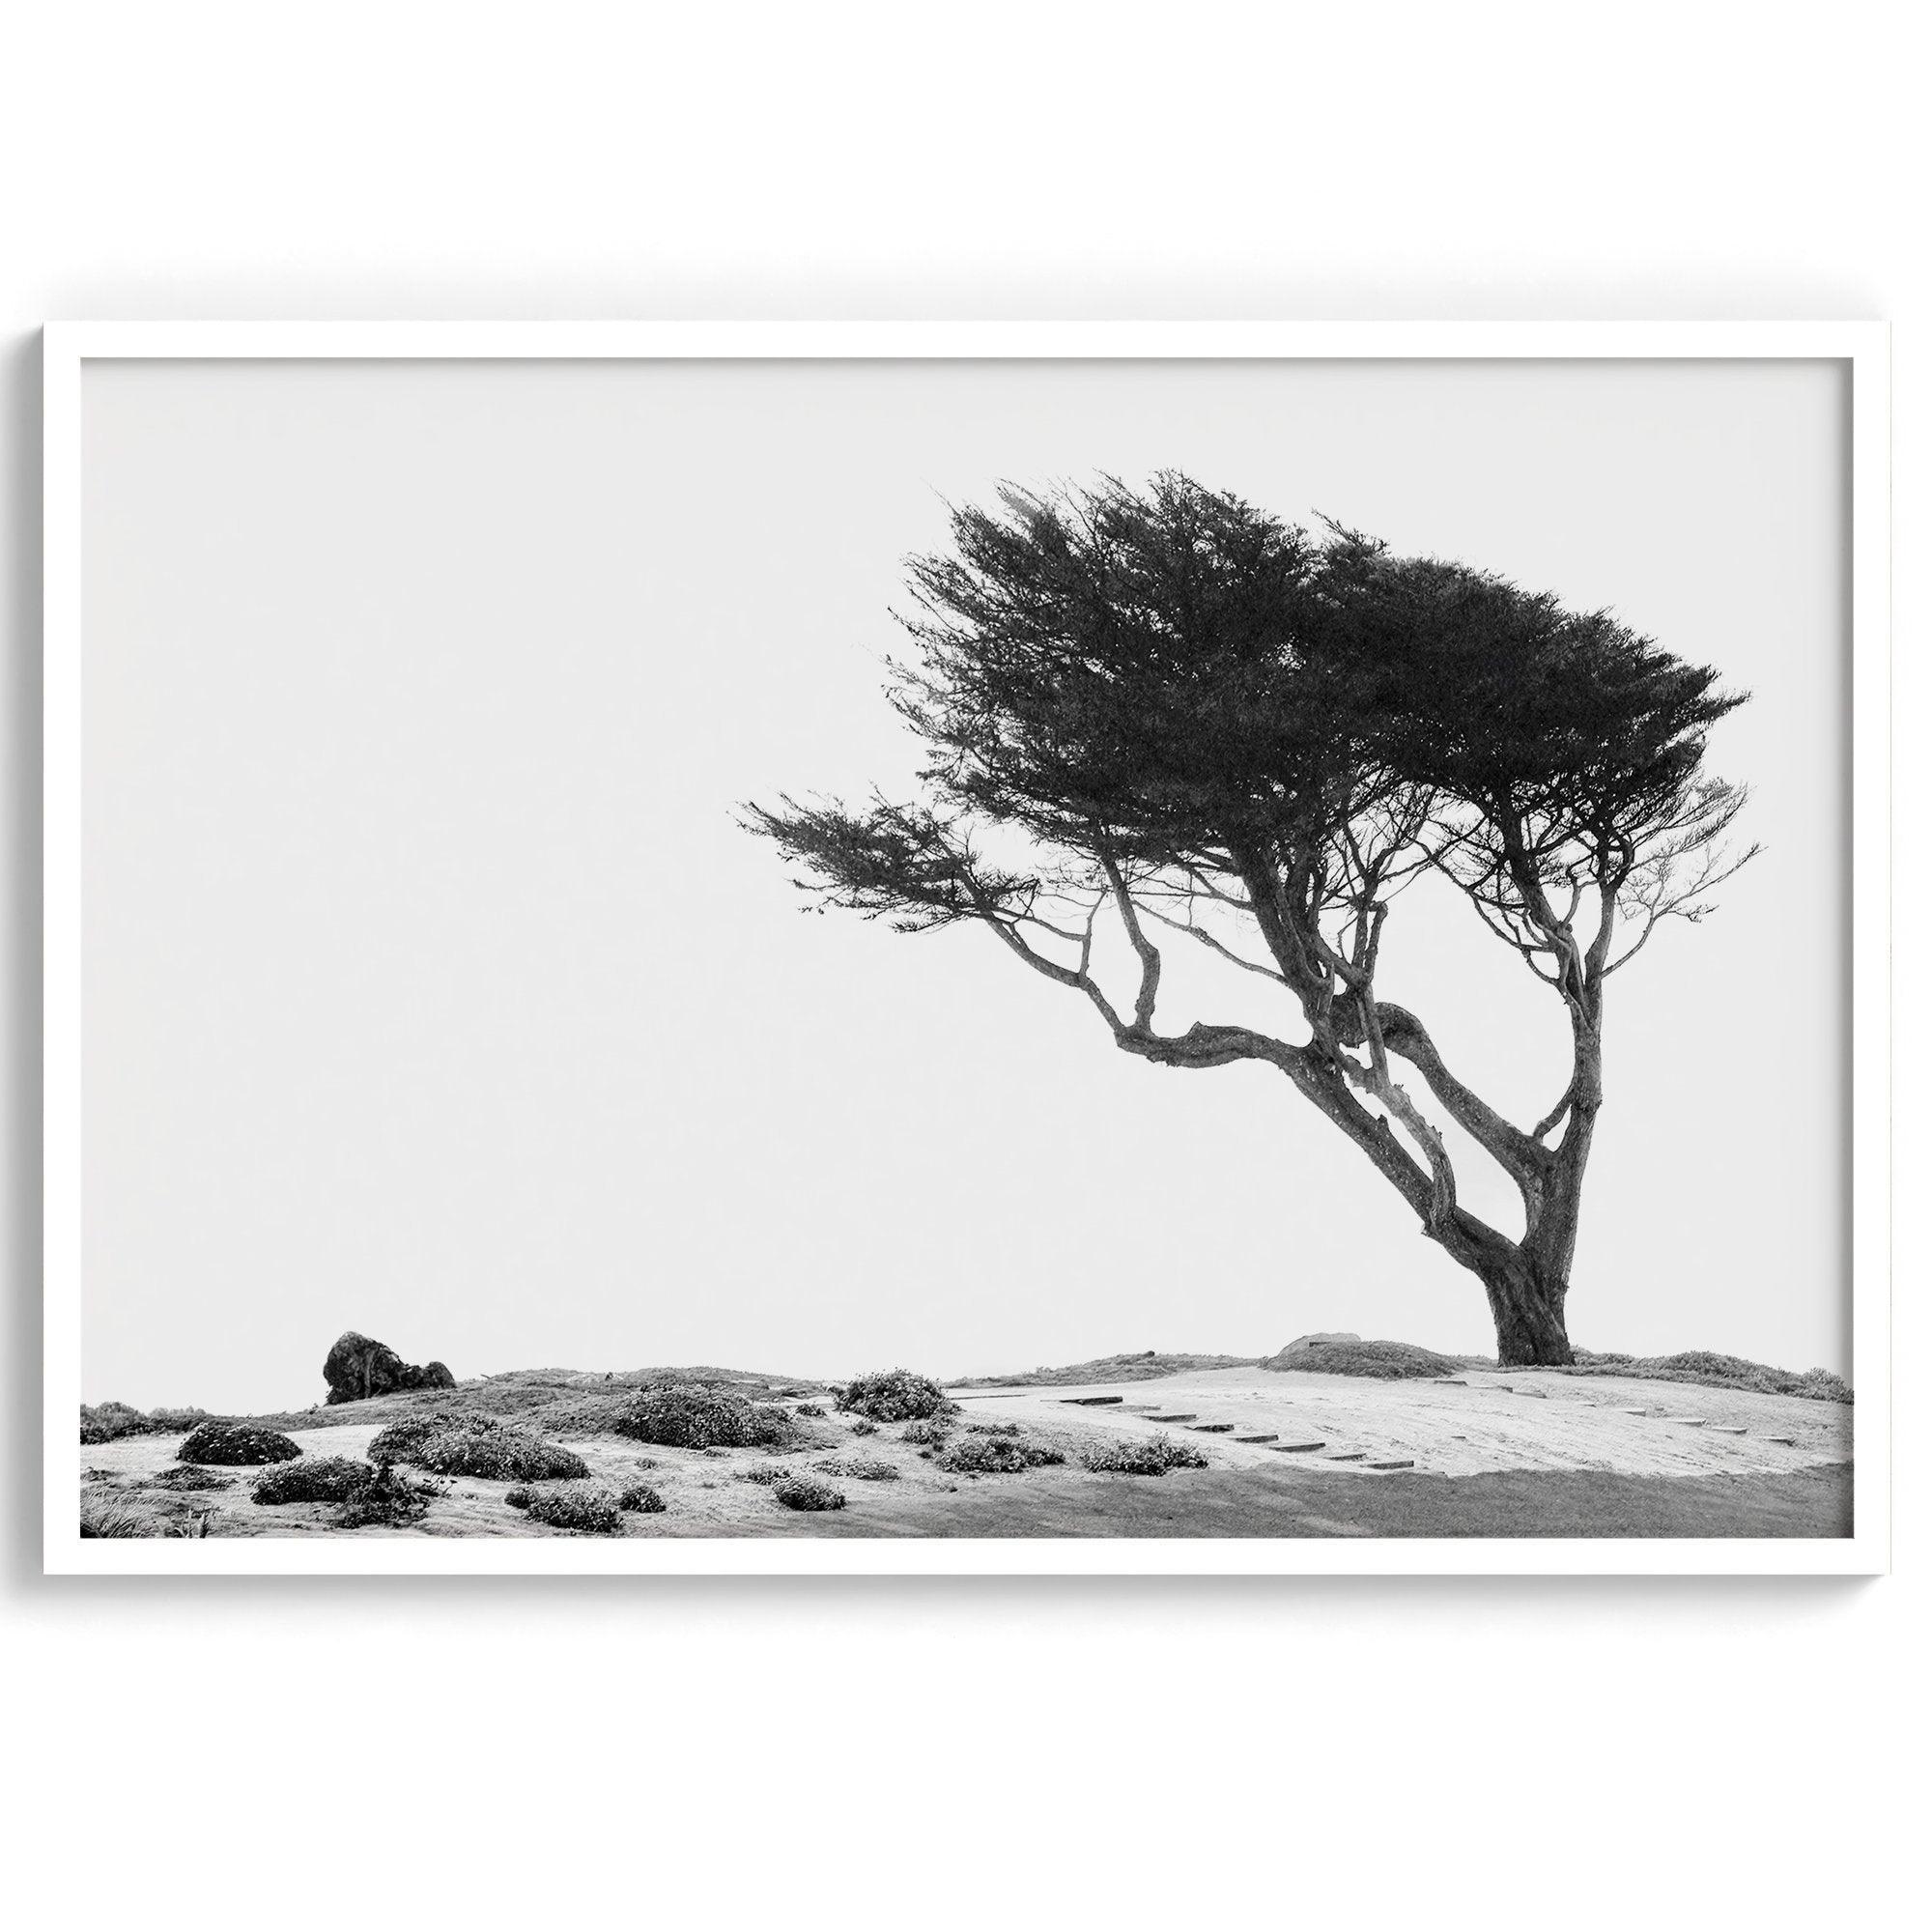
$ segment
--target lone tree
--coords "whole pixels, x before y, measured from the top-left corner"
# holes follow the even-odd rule
[[[1457,563],[1391,555],[1383,544],[1333,524],[1312,533],[1169,472],[1139,493],[1115,480],[1047,495],[1003,490],[998,508],[954,511],[952,553],[910,559],[912,662],[895,667],[895,705],[929,749],[918,801],[748,806],[746,824],[805,868],[807,891],[909,932],[978,922],[1023,964],[1088,1002],[1122,1051],[1175,1068],[1265,1062],[1360,1149],[1444,1250],[1484,1284],[1505,1365],[1571,1361],[1565,1308],[1587,1163],[1601,1105],[1605,983],[1670,916],[1697,923],[1716,886],[1754,855],[1723,844],[1747,793],[1702,771],[1708,730],[1744,698],[1614,620]],[[1565,1009],[1571,1075],[1546,1115],[1525,1130],[1452,1072],[1418,1014],[1378,995],[1378,969],[1393,900],[1420,875],[1448,880]],[[1175,930],[1283,990],[1307,1031],[1298,1042],[1236,1023],[1158,1029],[1162,929]],[[1435,1105],[1515,1182],[1524,1224],[1514,1239],[1463,1208],[1438,1119],[1396,1078],[1398,1061],[1414,1069]],[[1096,923],[1117,919],[1139,968],[1130,1003],[1108,995],[1094,973]],[[991,859],[986,840],[1025,855]]]

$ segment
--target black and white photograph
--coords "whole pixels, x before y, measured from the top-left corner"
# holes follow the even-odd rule
[[[139,332],[78,356],[77,1382],[62,1417],[70,1545],[149,1545],[168,1563],[423,1562],[478,1542],[534,1563],[700,1562],[730,1545],[810,1546],[810,1563],[1143,1562],[1537,1561],[1536,1547],[1852,1563],[1861,1509],[1852,1224],[1853,359],[1825,353],[1540,355],[781,353],[434,355],[142,351]]]

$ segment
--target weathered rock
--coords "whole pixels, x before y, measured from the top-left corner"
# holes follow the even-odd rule
[[[328,1386],[327,1403],[331,1405],[361,1400],[400,1390],[454,1387],[455,1379],[447,1366],[437,1360],[420,1366],[406,1364],[391,1348],[355,1331],[347,1331],[332,1345],[324,1364],[324,1376]]]

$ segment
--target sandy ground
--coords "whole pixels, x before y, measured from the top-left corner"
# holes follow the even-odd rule
[[[1221,1466],[1254,1468],[1288,1459],[1273,1444],[1241,1442],[1240,1436],[1273,1434],[1281,1444],[1321,1443],[1311,1461],[1371,1475],[1373,1463],[1407,1460],[1419,1470],[1451,1477],[1508,1470],[1586,1470],[1667,1477],[1783,1472],[1850,1459],[1852,1408],[1845,1405],[1625,1378],[1581,1378],[1548,1372],[1471,1372],[1463,1382],[1395,1381],[1243,1368],[1184,1373],[1149,1383],[958,1393],[966,1412],[1034,1423],[1079,1415],[1093,1427],[1126,1434],[1200,1432],[1204,1425],[1233,1424],[1228,1435],[1197,1434]],[[1118,1406],[1068,1407],[1067,1398],[1122,1397]],[[1190,1421],[1158,1423],[1157,1417],[1179,1415]]]
[[[811,1444],[788,1453],[656,1449],[607,1437],[570,1440],[601,1483],[651,1482],[667,1499],[665,1514],[625,1518],[626,1535],[1048,1536],[1101,1535],[1846,1535],[1851,1528],[1851,1409],[1843,1405],[1631,1378],[1472,1371],[1461,1381],[1393,1382],[1242,1367],[1192,1372],[1136,1383],[957,1392],[962,1420],[1014,1421],[1064,1450],[1068,1464],[1010,1476],[964,1477],[940,1470],[890,1424],[862,1436],[845,1416],[811,1425]],[[150,1485],[176,1462],[177,1437],[142,1436],[79,1449],[83,1486],[159,1503],[173,1513],[209,1511],[213,1534],[261,1536],[554,1536],[504,1502],[509,1484],[457,1477],[415,1528],[336,1530],[330,1505],[254,1505],[245,1469],[223,1489],[171,1496]],[[900,1472],[892,1482],[832,1477],[849,1502],[839,1513],[792,1513],[738,1472],[776,1461],[806,1469],[832,1458],[887,1462]],[[1088,1473],[1079,1453],[1098,1440],[1165,1431],[1202,1447],[1210,1467],[1154,1479]],[[363,1456],[378,1427],[373,1423],[291,1432],[306,1455]]]

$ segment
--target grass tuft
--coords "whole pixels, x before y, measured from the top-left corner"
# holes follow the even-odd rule
[[[211,1534],[212,1514],[112,1494],[84,1493],[80,1501],[79,1535],[84,1539],[206,1538]]]

